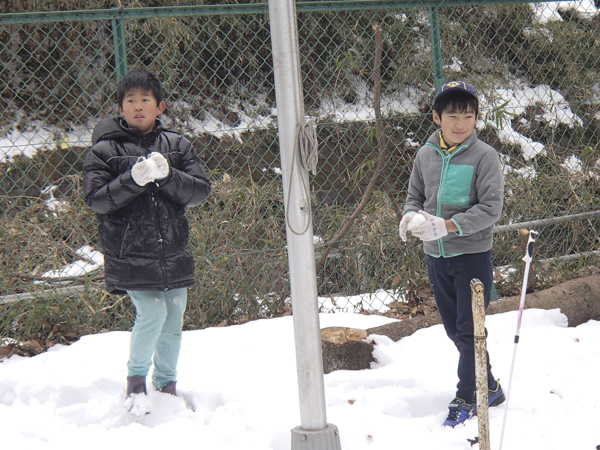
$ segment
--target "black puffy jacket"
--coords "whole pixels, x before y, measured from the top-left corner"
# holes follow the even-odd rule
[[[189,140],[179,134],[162,129],[158,120],[153,132],[143,136],[139,130],[128,127],[122,118],[110,118],[102,121],[95,127],[92,139],[93,146],[86,156],[83,167],[84,180],[83,185],[85,201],[89,207],[97,213],[98,233],[105,260],[105,279],[107,290],[112,293],[123,293],[128,290],[161,291],[192,286],[194,282],[194,260],[188,248],[189,227],[184,208],[198,205],[210,194],[211,186],[205,171]],[[161,152],[170,164],[170,173],[165,179],[139,187],[131,177],[131,169],[140,156],[147,156],[152,152]]]

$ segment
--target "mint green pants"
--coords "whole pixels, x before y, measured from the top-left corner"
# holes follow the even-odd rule
[[[187,299],[187,288],[166,291],[127,291],[136,308],[136,317],[131,336],[130,347],[130,356],[127,364],[129,377],[138,375],[147,376],[153,360],[154,365],[152,379],[153,384],[158,390],[171,382],[176,381],[178,360],[181,346],[183,318]]]

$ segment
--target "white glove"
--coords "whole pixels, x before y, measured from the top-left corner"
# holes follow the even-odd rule
[[[151,165],[145,157],[140,157],[134,166],[132,167],[131,172],[132,177],[136,184],[140,186],[144,186],[150,182],[154,181],[155,179]]]
[[[412,234],[424,241],[431,241],[436,240],[448,235],[448,232],[445,223],[445,219],[427,213],[423,211],[418,212],[426,218],[426,222],[416,227],[411,230]]]
[[[155,179],[158,180],[165,178],[169,175],[169,166],[168,162],[164,156],[160,153],[156,152],[152,152],[148,159],[155,163],[155,169],[154,173],[155,175]]]
[[[411,219],[415,217],[417,213],[413,211],[409,211],[411,212],[406,213],[402,218],[399,225],[399,233],[401,238],[403,242],[407,242],[407,230],[408,224],[411,220]]]

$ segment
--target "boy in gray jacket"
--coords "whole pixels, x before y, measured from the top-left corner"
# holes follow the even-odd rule
[[[438,309],[446,332],[459,351],[457,395],[450,403],[448,416],[443,425],[453,427],[476,415],[475,389],[474,330],[471,301],[470,279],[477,278],[484,284],[485,307],[489,304],[493,278],[491,251],[493,239],[493,226],[500,217],[503,205],[504,180],[499,156],[494,148],[478,139],[475,129],[478,116],[478,98],[473,86],[463,81],[445,83],[434,96],[433,121],[440,127],[417,153],[409,182],[407,198],[399,228],[401,238],[406,242],[408,230],[423,241],[429,276]],[[492,374],[488,355],[488,397],[490,406],[497,406],[506,400],[499,383]],[[410,222],[418,213],[425,217],[423,223],[413,226]]]

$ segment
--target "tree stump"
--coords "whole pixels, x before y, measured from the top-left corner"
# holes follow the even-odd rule
[[[368,334],[366,330],[340,327],[330,327],[321,330],[321,337],[323,361],[323,369],[325,374],[338,370],[360,370],[370,368],[370,363],[375,361],[372,355],[374,344],[370,342],[366,341]]]

